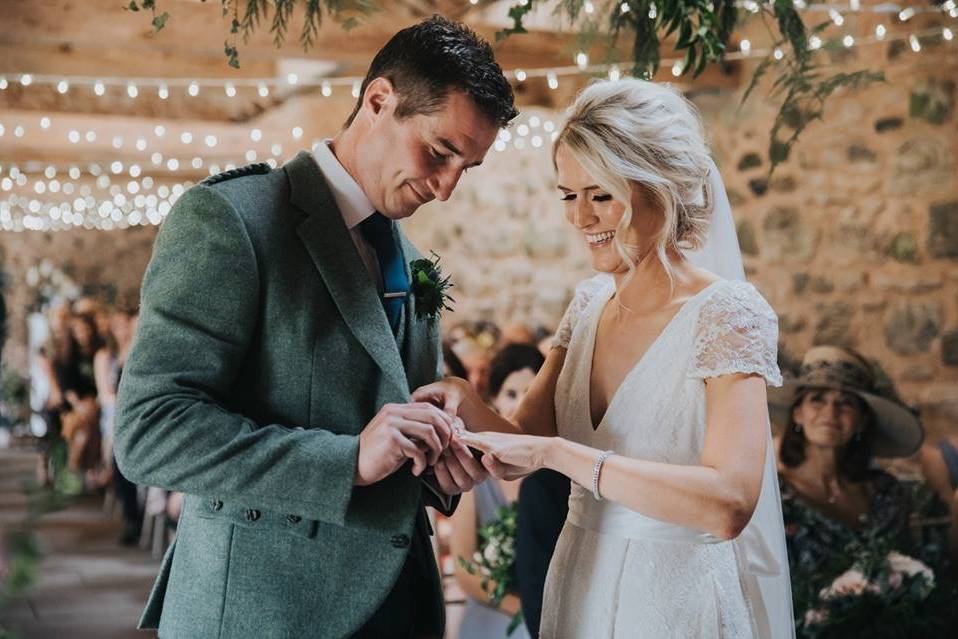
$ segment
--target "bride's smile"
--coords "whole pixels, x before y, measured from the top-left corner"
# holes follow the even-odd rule
[[[607,231],[599,233],[586,233],[585,236],[587,241],[591,248],[599,248],[604,246],[611,245],[612,241],[615,236],[615,230],[611,231]]]

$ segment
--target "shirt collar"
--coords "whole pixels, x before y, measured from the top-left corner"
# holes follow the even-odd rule
[[[328,183],[335,201],[348,228],[353,229],[376,211],[374,207],[353,177],[348,173],[333,153],[330,144],[333,140],[325,139],[313,147],[313,155]]]

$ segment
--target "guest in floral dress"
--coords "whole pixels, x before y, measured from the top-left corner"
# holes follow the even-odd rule
[[[771,390],[770,399],[773,415],[777,412],[786,429],[776,443],[783,512],[795,609],[800,616],[817,593],[847,567],[848,555],[844,551],[850,543],[878,539],[898,549],[909,549],[908,526],[912,506],[908,487],[889,474],[872,466],[873,457],[904,457],[915,453],[923,440],[923,430],[917,417],[901,403],[878,394],[874,368],[861,355],[844,348],[822,346],[811,349],[805,356],[799,376],[780,390]]]

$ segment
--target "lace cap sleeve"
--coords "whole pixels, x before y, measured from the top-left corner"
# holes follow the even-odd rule
[[[559,347],[567,349],[571,339],[573,331],[582,313],[597,293],[612,282],[609,276],[600,274],[588,279],[584,280],[577,285],[573,298],[566,310],[560,322],[552,343],[553,348]]]
[[[697,378],[705,378],[737,373],[762,375],[770,386],[782,386],[782,378],[777,362],[778,317],[768,303],[752,285],[744,282],[728,282],[705,302],[699,316],[693,354],[690,363],[689,376]]]

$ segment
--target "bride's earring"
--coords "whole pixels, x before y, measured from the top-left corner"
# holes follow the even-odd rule
[[[803,428],[802,424],[796,422],[793,426],[793,431],[796,433],[801,434],[803,430]]]

